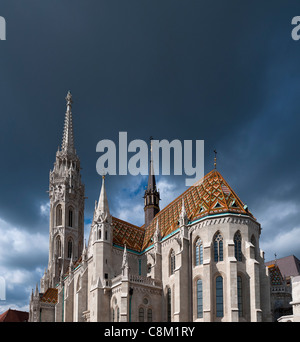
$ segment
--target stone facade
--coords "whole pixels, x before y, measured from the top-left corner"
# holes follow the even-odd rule
[[[268,273],[264,263],[264,256],[259,246],[261,226],[243,205],[216,169],[205,178],[209,184],[213,184],[213,179],[217,179],[215,186],[218,197],[213,207],[204,209],[205,202],[195,211],[187,195],[181,197],[170,206],[157,213],[151,218],[147,215],[147,227],[137,227],[121,221],[111,216],[103,177],[99,199],[96,203],[88,243],[82,243],[83,235],[81,224],[84,206],[84,188],[80,180],[79,159],[70,159],[69,140],[65,145],[65,156],[59,162],[60,150],[58,154],[54,169],[50,174],[50,231],[49,264],[41,283],[41,291],[36,290],[32,295],[30,305],[30,321],[85,322],[113,321],[128,322],[150,321],[155,322],[186,322],[190,321],[203,322],[253,322],[270,321],[270,289]],[[65,224],[66,210],[72,205],[76,224],[72,228]],[[58,228],[55,211],[59,204],[62,208],[62,225]],[[61,196],[56,198],[52,186],[61,184]],[[224,195],[232,205],[232,210],[222,202],[223,190],[228,193]],[[57,236],[61,236],[61,253],[57,252],[55,241]],[[72,254],[68,253],[67,240],[72,237]],[[156,188],[149,188],[149,183],[155,184],[155,180],[148,183],[147,194],[155,192]],[[73,179],[66,171],[74,170]],[[173,217],[169,224],[163,217]],[[127,229],[118,229],[120,223]],[[145,200],[145,212],[149,203]],[[159,192],[155,193],[159,201]],[[73,180],[74,186],[69,186]],[[140,244],[140,249],[134,248]],[[137,242],[141,235],[141,242]]]

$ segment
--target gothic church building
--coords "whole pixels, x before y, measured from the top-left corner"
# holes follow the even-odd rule
[[[30,300],[29,321],[84,322],[184,322],[188,321],[203,322],[248,322],[271,321],[269,277],[264,262],[264,254],[259,245],[261,226],[216,168],[161,210],[159,206],[160,197],[153,172],[152,157],[150,163],[148,185],[144,197],[145,224],[140,227],[112,216],[103,178],[99,198],[96,203],[88,241],[84,242],[84,188],[80,173],[80,162],[74,147],[72,120],[72,96],[68,92],[62,145],[56,154],[56,160],[49,178],[50,214],[49,237],[49,257],[48,266],[40,282],[32,292]]]

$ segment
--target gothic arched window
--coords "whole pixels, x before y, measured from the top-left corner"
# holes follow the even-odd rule
[[[68,258],[71,258],[73,253],[73,243],[71,239],[69,239],[68,244]]]
[[[68,225],[69,227],[73,227],[73,210],[71,207],[68,212]]]
[[[57,257],[61,257],[61,240],[60,236],[57,236],[56,241],[56,251]]]
[[[218,232],[217,232],[214,238],[214,262],[223,261],[223,239],[222,235]]]
[[[236,234],[234,236],[235,255],[236,260],[238,261],[242,261],[242,255],[241,244],[242,238],[240,232],[236,232]]]
[[[152,322],[152,309],[149,308],[147,312],[147,320],[148,322]]]
[[[172,249],[170,253],[169,261],[170,267],[170,274],[174,274],[176,264],[175,266],[175,253],[173,249]]]
[[[144,322],[144,309],[145,308],[141,307],[139,309],[139,322]]]
[[[203,264],[203,244],[200,238],[198,238],[195,244],[195,265],[197,266]]]
[[[216,279],[216,317],[222,317],[224,316],[223,303],[223,278],[220,276],[219,275]]]
[[[203,318],[203,292],[202,281],[203,280],[199,279],[197,281],[197,318]]]
[[[62,207],[59,203],[59,205],[57,205],[56,210],[56,226],[61,226],[62,224]]]

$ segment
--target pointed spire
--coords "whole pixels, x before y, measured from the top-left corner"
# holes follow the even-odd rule
[[[152,144],[153,137],[151,135],[150,140],[150,151],[151,155],[150,160],[149,170],[148,185],[147,190],[156,190],[156,183],[154,171],[153,157],[153,153]]]
[[[123,268],[128,267],[128,260],[127,251],[126,244],[124,244],[123,260],[122,261],[122,269],[125,269]]]
[[[61,146],[62,151],[71,153],[75,154],[74,141],[73,133],[72,112],[72,104],[73,102],[71,92],[70,94],[70,90],[65,98],[67,102],[67,108],[65,116],[64,130],[63,134],[62,147]]]
[[[64,278],[64,276],[63,267],[61,268],[60,277],[60,282],[63,282]]]
[[[154,139],[150,136],[151,155],[149,168],[148,185],[144,195],[144,201],[145,223],[145,227],[147,227],[151,222],[156,215],[160,210],[159,206],[160,196],[158,191],[156,187],[156,183],[154,170],[153,157],[152,140]]]
[[[183,226],[187,224],[188,223],[188,219],[186,211],[184,202],[184,198],[182,198],[182,206],[180,215],[179,220],[180,227],[181,226]]]
[[[73,256],[71,253],[71,257],[69,267],[69,275],[73,272],[74,268],[73,260]]]
[[[37,297],[39,296],[38,283],[36,283],[36,287],[34,296]]]
[[[86,243],[86,239],[84,239],[84,244],[82,254],[82,259],[83,263],[85,263],[87,259],[87,252]]]
[[[100,214],[104,214],[106,217],[110,216],[109,208],[108,203],[105,187],[105,175],[103,175],[102,178],[102,185],[101,190],[97,207],[97,211],[98,215],[97,216]]]
[[[154,235],[154,243],[159,242],[161,239],[161,233],[160,231],[158,219],[157,220],[156,225],[156,229]]]

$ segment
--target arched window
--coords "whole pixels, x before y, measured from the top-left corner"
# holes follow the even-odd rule
[[[223,239],[222,235],[218,232],[217,232],[214,238],[214,261],[216,262],[223,261]]]
[[[237,232],[234,236],[235,255],[236,260],[238,261],[242,261],[242,257],[241,242],[242,240],[240,232]]]
[[[149,308],[147,311],[147,320],[148,322],[152,322],[152,309]]]
[[[219,275],[216,279],[216,317],[222,317],[224,316],[223,303],[223,278],[220,276]]]
[[[139,322],[144,322],[144,309],[145,308],[141,307],[139,309]]]
[[[168,288],[167,293],[167,321],[170,322],[171,322],[172,318],[171,309],[171,290],[172,289]]]
[[[117,322],[119,322],[119,318],[120,314],[119,307],[117,307]]]
[[[71,258],[73,253],[73,244],[71,239],[69,239],[68,242],[68,255],[67,253],[68,258]]]
[[[62,207],[59,203],[59,205],[57,205],[56,210],[56,226],[61,226],[62,224]]]
[[[197,266],[203,264],[203,244],[200,238],[198,238],[195,244],[195,265]]]
[[[170,267],[170,274],[174,274],[176,264],[175,266],[175,253],[173,249],[172,249],[170,253],[169,261]]]
[[[197,281],[197,318],[203,318],[203,292],[202,281],[203,280],[199,279]]]
[[[70,208],[68,214],[68,225],[69,227],[73,227],[73,210],[74,209]]]
[[[238,276],[237,279],[237,287],[238,303],[238,309],[239,317],[243,316],[243,308],[242,291],[242,280],[241,276]]]
[[[56,253],[58,257],[61,257],[61,240],[60,236],[57,236],[56,241]]]

